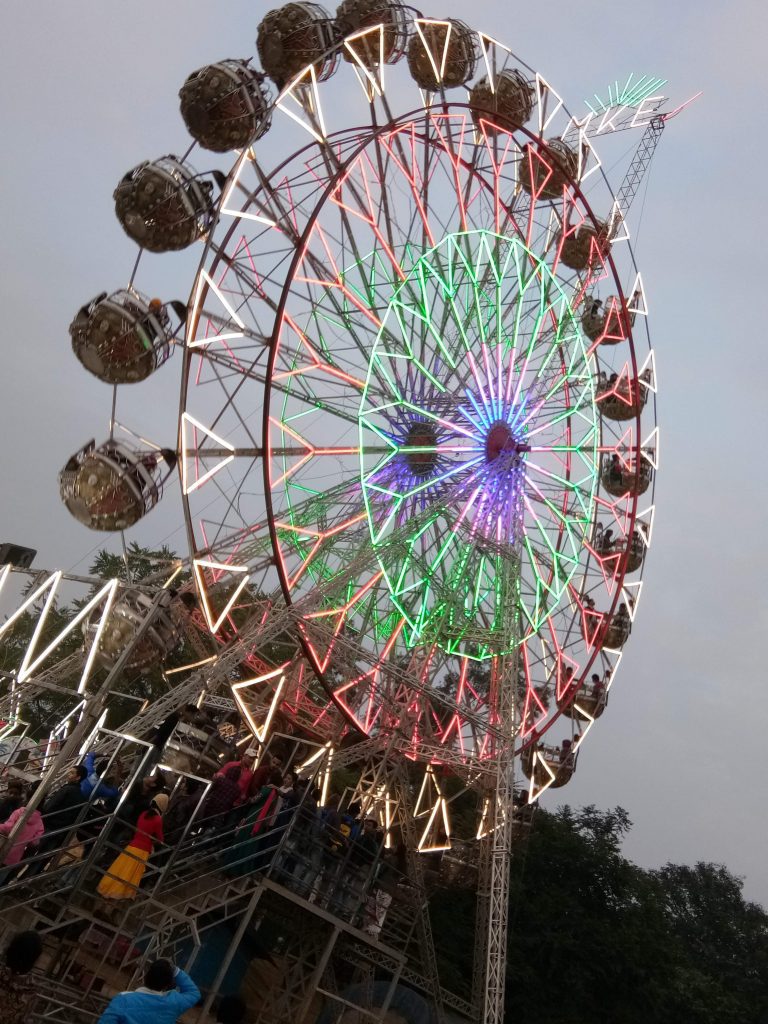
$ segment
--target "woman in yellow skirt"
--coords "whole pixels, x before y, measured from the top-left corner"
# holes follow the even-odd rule
[[[150,808],[139,816],[135,834],[125,849],[112,863],[98,885],[98,892],[104,899],[117,900],[132,899],[136,896],[155,842],[163,842],[162,816],[168,804],[168,795],[158,794],[152,801]]]

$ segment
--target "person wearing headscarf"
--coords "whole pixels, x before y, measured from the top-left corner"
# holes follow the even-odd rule
[[[169,846],[175,846],[181,839],[197,811],[201,800],[200,784],[192,778],[184,778],[178,792],[171,798],[167,811],[163,816],[163,827],[165,838],[165,843]],[[199,823],[199,814],[194,821],[195,828]]]
[[[134,835],[123,852],[114,860],[99,883],[98,892],[103,898],[117,901],[135,898],[149,859],[154,849],[155,843],[164,841],[162,816],[167,807],[169,799],[166,794],[160,793],[153,798],[149,808],[140,814]]]

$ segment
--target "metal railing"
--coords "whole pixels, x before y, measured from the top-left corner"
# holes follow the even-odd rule
[[[276,918],[276,900],[285,908],[343,932],[386,957],[403,959],[425,899],[388,861],[382,843],[366,843],[333,830],[308,797],[295,806],[285,806],[273,816],[267,815],[257,832],[241,821],[250,808],[239,808],[213,819],[204,817],[209,783],[199,777],[199,798],[175,844],[157,843],[134,898],[112,905],[98,895],[98,888],[131,836],[136,825],[126,814],[125,794],[112,814],[100,809],[93,800],[82,805],[72,823],[45,836],[46,846],[21,860],[17,875],[0,888],[0,925],[9,930],[33,925],[39,928],[51,952],[50,985],[40,982],[33,1020],[93,1021],[108,996],[98,990],[129,988],[146,960],[165,955],[190,970],[206,942],[208,932],[228,919],[252,915],[256,931],[267,917]],[[128,746],[138,759],[133,772],[133,784],[139,781],[150,749],[146,743],[124,741],[112,753],[113,760]]]

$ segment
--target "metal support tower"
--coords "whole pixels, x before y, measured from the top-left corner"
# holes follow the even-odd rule
[[[512,838],[512,756],[516,712],[517,654],[496,657],[492,674],[494,723],[486,723],[496,754],[495,762],[481,773],[488,793],[482,850],[478,947],[482,952],[481,1019],[498,1024],[503,1014],[509,856]],[[289,894],[279,887],[220,880],[214,870],[206,881],[173,855],[167,870],[159,872],[151,889],[141,895],[117,927],[124,937],[144,935],[150,926],[154,935],[152,953],[202,949],[211,920],[233,920],[237,935],[257,926],[261,914],[268,912],[278,920]],[[410,933],[402,932],[390,952],[392,986],[401,979],[422,992],[435,1009],[437,1022],[443,1021],[443,996],[439,980],[413,812],[414,796],[400,749],[400,731],[394,727],[385,738],[364,740],[353,751],[336,747],[334,765],[354,764],[363,805],[372,808],[383,793],[393,794],[394,825],[404,840],[415,903]],[[116,733],[99,725],[99,719],[131,649],[151,623],[152,613],[97,691],[88,696],[65,745],[50,765],[38,799],[77,757],[84,741],[109,757],[129,756],[139,763],[149,743],[140,739],[180,704],[227,687],[233,668],[240,663],[250,644],[284,633],[306,608],[289,608],[258,626],[246,627],[241,637],[222,647],[215,663],[200,668]],[[277,993],[273,1016],[265,1009],[262,1020],[274,1024],[289,1007],[291,1013],[306,1011],[317,993],[334,1001],[334,964],[343,963],[342,977],[361,964],[358,974],[361,1003],[373,1000],[374,968],[382,966],[382,949],[364,950],[364,938],[328,914],[297,905],[290,913],[311,913],[317,927],[305,931],[298,919],[290,941],[294,943],[290,985]],[[65,930],[101,926],[98,907],[91,904],[101,867],[114,853],[109,818],[103,818],[103,829],[78,872],[81,880],[57,888],[57,877],[66,878],[62,867],[42,875],[49,896],[41,903],[17,886],[3,898],[0,916],[8,923],[17,912],[33,913],[52,938]],[[517,600],[517,562],[509,569],[509,547],[496,553],[501,572],[507,572],[498,600]],[[375,1010],[360,1007],[361,1019],[383,1020],[382,1006]],[[414,685],[407,673],[393,670],[392,685]],[[343,644],[338,656],[356,657],[355,644]],[[300,977],[302,997],[297,1003],[290,992]],[[339,737],[344,726],[339,718]]]
[[[646,174],[652,158],[663,133],[666,123],[666,118],[662,115],[657,115],[650,121],[643,134],[616,197],[616,203],[622,219],[626,219],[627,213],[635,197]]]
[[[482,821],[479,833],[479,863],[477,897],[476,938],[472,999],[478,1024],[503,1024],[505,1012],[505,993],[508,929],[509,876],[513,839],[514,753],[517,722],[520,619],[520,581],[519,558],[509,556],[496,560],[500,577],[499,604],[512,610],[512,652],[494,657],[491,674],[492,703],[503,737],[495,740],[494,775],[486,783]],[[517,508],[511,516],[511,529],[517,545],[522,536],[521,513]]]
[[[505,714],[510,726],[509,744],[499,751],[496,761],[495,785],[489,785],[483,811],[484,833],[480,839],[477,904],[476,947],[473,1001],[479,1022],[483,1024],[503,1024],[508,927],[509,872],[512,852],[514,779],[513,764],[515,705],[514,695],[517,676],[517,655],[513,654],[499,659],[494,669],[500,712],[506,704]]]

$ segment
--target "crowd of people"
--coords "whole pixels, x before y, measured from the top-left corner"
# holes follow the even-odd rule
[[[110,760],[91,753],[70,769],[62,783],[30,815],[24,812],[39,783],[26,784],[10,776],[0,797],[0,841],[5,840],[0,890],[31,883],[91,890],[97,914],[110,921],[117,907],[128,907],[146,886],[181,884],[190,877],[213,885],[264,872],[303,899],[323,907],[375,938],[380,934],[404,865],[395,853],[385,849],[384,834],[376,818],[363,815],[360,803],[345,804],[339,794],[331,794],[321,807],[320,794],[312,778],[303,777],[280,756],[249,748],[240,755],[218,763],[209,780],[167,768],[167,748],[180,725],[200,723],[200,712],[191,704],[173,713],[157,729],[149,747],[142,747],[127,770],[116,755]],[[118,995],[100,1020],[105,1023],[177,1019],[160,1016],[152,1007],[160,1006],[169,1012],[199,992],[183,972],[161,975],[158,969],[138,992]]]
[[[120,993],[111,999],[99,1019],[98,1024],[175,1024],[184,1013],[200,1002],[201,992],[188,974],[164,958],[149,963],[144,973],[142,986],[134,990]],[[28,930],[13,935],[0,962],[0,1024],[28,1024],[35,1005],[35,991],[33,972],[43,954],[43,945],[39,932]],[[219,1000],[214,1011],[216,1024],[244,1024],[247,1017],[247,1005],[239,995],[226,995]]]
[[[76,868],[106,822],[111,829],[109,847],[120,849],[107,865],[97,885],[98,896],[111,903],[135,899],[151,860],[159,870],[171,859],[194,854],[215,857],[221,871],[232,878],[271,867],[286,885],[308,899],[348,913],[361,902],[367,877],[375,865],[378,874],[386,875],[390,856],[383,848],[383,833],[374,817],[362,818],[360,805],[354,802],[342,810],[339,795],[331,795],[324,808],[319,806],[319,793],[313,782],[281,764],[279,757],[267,756],[257,765],[259,751],[250,747],[241,758],[223,763],[207,785],[189,776],[180,778],[155,766],[150,774],[141,774],[127,787],[122,786],[119,767],[102,777],[108,766],[89,754],[84,763],[71,768],[62,785],[28,816],[5,853],[0,884],[31,878],[67,865]],[[25,791],[22,783],[12,777],[0,797],[0,836],[10,836],[38,783],[34,783]]]
[[[268,757],[257,766],[258,750],[248,748],[241,759],[222,764],[205,792],[202,785],[187,777],[170,796],[168,774],[160,769],[140,779],[125,796],[120,819],[131,826],[130,838],[107,867],[98,885],[98,894],[106,901],[117,902],[135,899],[151,857],[159,871],[173,856],[177,873],[183,861],[209,859],[218,873],[234,878],[269,870],[277,880],[311,902],[318,902],[369,930],[377,928],[378,920],[366,920],[363,906],[369,875],[386,876],[388,859],[383,848],[384,836],[374,818],[362,818],[360,805],[354,802],[342,810],[338,796],[331,796],[324,807],[319,807],[319,793],[313,782],[291,769],[285,769],[277,757]]]

